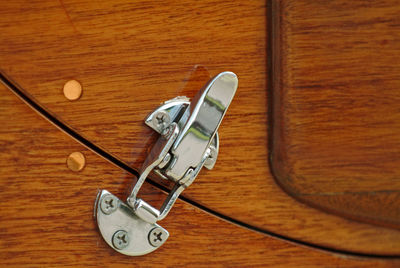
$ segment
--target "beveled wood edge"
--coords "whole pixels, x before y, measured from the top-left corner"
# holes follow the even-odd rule
[[[283,117],[284,113],[282,104],[285,97],[285,91],[284,87],[286,77],[282,69],[286,64],[286,58],[282,56],[282,45],[286,45],[286,36],[281,33],[285,32],[285,26],[282,22],[282,14],[281,1],[270,0],[270,12],[269,16],[271,28],[270,32],[270,55],[272,55],[272,60],[269,73],[270,77],[270,89],[269,93],[271,102],[269,106],[269,122],[271,122],[269,139],[270,161],[271,172],[277,184],[290,196],[302,203],[325,212],[362,223],[372,224],[373,225],[400,230],[400,225],[384,221],[378,221],[368,217],[360,215],[356,215],[312,202],[303,195],[298,193],[288,184],[283,183],[283,181],[290,181],[297,177],[291,170],[290,166],[286,165],[288,157],[286,153],[285,134],[284,123],[287,119]]]

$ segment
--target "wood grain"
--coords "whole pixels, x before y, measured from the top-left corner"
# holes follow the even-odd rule
[[[327,1],[293,1],[288,0],[276,2],[279,13],[274,17],[277,21],[275,36],[277,50],[274,89],[274,124],[273,165],[280,184],[292,195],[308,204],[359,220],[400,228],[400,75],[400,16],[400,7],[397,1]]]
[[[366,266],[371,267],[394,267],[400,263],[394,260],[354,259],[315,251],[246,230],[209,215],[179,200],[168,217],[161,224],[168,229],[171,235],[168,241],[157,252],[141,257],[128,257],[115,252],[101,238],[93,218],[93,205],[98,189],[105,188],[123,198],[134,178],[91,152],[60,131],[33,111],[9,91],[0,84],[0,122],[3,127],[0,130],[0,171],[0,197],[3,203],[0,209],[0,265],[10,267],[53,267],[57,266],[102,267],[125,267],[129,265],[144,267],[172,267],[181,266],[200,267],[211,266],[215,267],[274,266],[296,267],[300,265],[320,267],[322,265],[346,267]],[[85,154],[86,165],[82,171],[74,172],[68,169],[66,161],[69,154],[76,151]],[[166,195],[146,184],[141,194],[147,199],[156,202]]]
[[[269,168],[268,136],[267,61],[267,11],[265,1],[192,1],[183,5],[180,1],[169,1],[160,6],[158,1],[142,3],[124,0],[106,1],[83,1],[67,0],[62,4],[52,1],[10,1],[1,3],[0,16],[1,37],[0,48],[0,67],[49,110],[85,137],[135,168],[140,168],[155,136],[143,123],[145,116],[163,101],[183,94],[192,97],[198,89],[183,90],[185,81],[196,64],[206,66],[212,75],[225,70],[235,71],[239,78],[239,90],[220,128],[220,155],[214,170],[201,172],[195,183],[185,191],[184,195],[208,207],[259,228],[308,242],[337,249],[374,254],[400,254],[400,231],[359,223],[326,213],[303,204],[284,193],[276,184]],[[73,78],[83,85],[83,94],[78,101],[70,102],[63,96],[62,89],[65,82]]]

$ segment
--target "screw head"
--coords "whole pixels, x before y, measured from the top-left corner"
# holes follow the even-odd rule
[[[170,118],[169,114],[165,111],[160,111],[154,116],[153,121],[153,123],[156,128],[161,131],[165,129],[170,123]]]
[[[104,214],[108,215],[112,213],[117,210],[119,203],[118,205],[119,200],[115,197],[109,194],[102,197],[100,205],[101,210]]]
[[[123,230],[118,230],[120,231],[115,232],[112,238],[112,242],[115,248],[120,250],[123,249],[128,246],[129,242],[129,236],[127,232]]]
[[[163,229],[159,227],[155,227],[149,232],[148,239],[150,244],[154,247],[158,247],[162,245],[165,241],[167,238],[167,233]]]

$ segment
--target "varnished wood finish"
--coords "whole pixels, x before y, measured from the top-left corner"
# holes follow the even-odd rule
[[[276,2],[275,52],[274,121],[273,166],[280,184],[293,196],[312,205],[359,220],[400,228],[400,53],[400,6],[397,1],[350,1],[339,0],[331,1],[285,0]]]
[[[143,124],[144,117],[163,101],[182,94],[184,82],[196,64],[203,64],[213,76],[221,71],[230,70],[239,75],[239,90],[220,128],[220,155],[214,170],[202,172],[194,184],[186,190],[184,195],[208,207],[257,227],[297,239],[338,249],[375,254],[400,254],[400,235],[399,231],[351,221],[337,216],[328,214],[300,203],[286,194],[276,185],[268,165],[267,50],[267,25],[265,1],[193,1],[183,4],[179,1],[139,3],[125,0],[107,1],[67,1],[58,2],[50,1],[8,1],[1,4],[0,24],[2,32],[0,46],[0,67],[49,110],[80,133],[109,152],[136,168],[140,167],[156,135]],[[84,91],[80,99],[74,102],[69,101],[63,96],[62,88],[65,82],[74,78],[82,84]],[[191,98],[198,89],[194,87],[183,92]]]
[[[249,231],[218,219],[182,202],[178,201],[168,217],[161,224],[170,231],[171,237],[160,249],[153,253],[142,257],[130,257],[122,255],[109,248],[100,236],[93,218],[93,205],[98,189],[103,187],[123,198],[126,194],[126,190],[132,183],[132,177],[91,152],[60,131],[33,111],[9,91],[0,84],[0,143],[1,147],[0,154],[0,198],[2,202],[0,209],[0,266],[17,267],[23,266],[34,267],[76,266],[87,267],[166,267],[230,266],[228,267],[271,266],[299,267],[298,265],[321,267],[325,265],[345,267],[370,266],[387,267],[395,267],[399,261],[364,259],[351,259],[331,255],[291,244]],[[74,172],[68,169],[66,162],[69,152],[82,152],[86,158],[86,165],[82,171]],[[166,196],[146,184],[141,194],[148,200],[157,201]]]

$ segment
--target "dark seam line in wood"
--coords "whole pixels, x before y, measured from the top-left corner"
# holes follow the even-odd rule
[[[2,83],[29,106],[34,110],[61,130],[86,147],[118,167],[128,172],[137,177],[139,177],[139,173],[134,169],[112,155],[108,153],[79,134],[58,119],[39,104],[13,81],[0,70],[0,79]],[[400,255],[388,255],[368,254],[330,248],[311,243],[297,239],[292,238],[276,233],[251,225],[213,210],[190,199],[184,196],[180,196],[179,199],[209,214],[219,218],[225,221],[247,229],[253,231],[292,243],[327,252],[344,255],[351,255],[355,257],[386,259],[396,259],[400,258]],[[148,178],[146,182],[164,192],[169,192],[170,190],[166,187]]]

